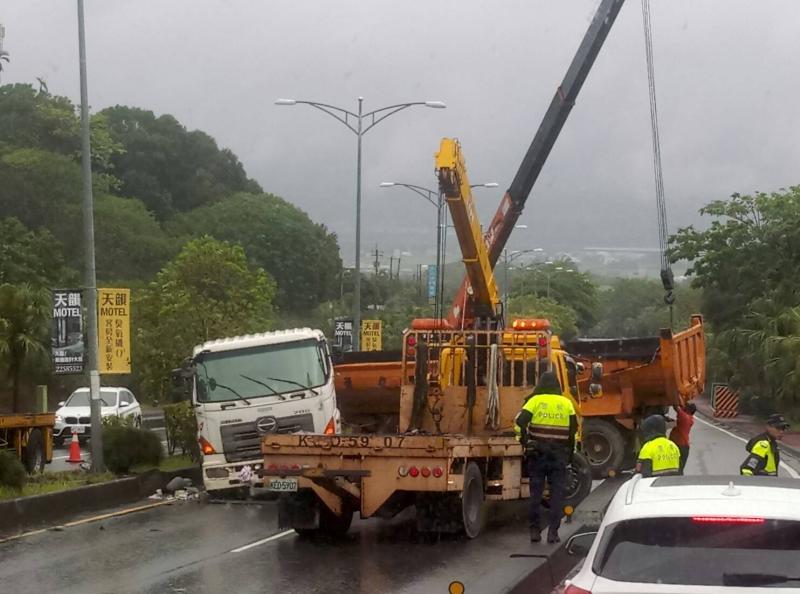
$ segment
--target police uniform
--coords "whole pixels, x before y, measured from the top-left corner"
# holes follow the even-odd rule
[[[644,477],[671,475],[676,475],[681,474],[681,455],[679,447],[671,440],[662,435],[647,441],[642,447],[638,455],[637,462],[637,467]]]
[[[527,401],[515,419],[515,427],[525,447],[529,479],[530,495],[529,523],[531,531],[531,541],[540,541],[540,512],[543,493],[546,479],[550,488],[550,511],[548,537],[548,542],[558,542],[558,531],[563,513],[563,503],[566,474],[566,467],[571,460],[574,449],[577,426],[577,418],[575,409],[570,399],[560,394],[536,394]]]
[[[745,446],[749,454],[740,467],[740,474],[747,476],[757,475],[770,476],[777,476],[780,463],[780,454],[777,440],[781,438],[782,433],[778,434],[777,438],[769,430],[751,439]],[[781,414],[771,414],[767,421],[767,425],[775,430],[784,431],[790,426]]]

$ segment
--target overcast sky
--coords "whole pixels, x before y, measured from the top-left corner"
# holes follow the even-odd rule
[[[358,95],[365,97],[365,111],[405,101],[440,100],[448,104],[445,110],[413,108],[389,118],[364,136],[363,252],[377,245],[387,254],[400,249],[422,257],[434,250],[435,210],[418,196],[397,188],[378,189],[380,181],[401,181],[435,188],[432,159],[442,136],[457,136],[462,142],[472,183],[497,181],[500,188],[475,190],[482,220],[488,221],[515,172],[598,4],[598,0],[404,1],[86,0],[89,89],[92,110],[123,103],[174,115],[189,128],[203,129],[239,156],[248,172],[267,190],[286,198],[338,233],[346,263],[353,260],[356,137],[335,120],[307,106],[279,107],[272,104],[277,97],[313,100],[355,109]],[[737,192],[770,191],[799,183],[800,123],[800,3],[796,0],[652,0],[653,35],[664,174],[670,231],[698,220],[697,211],[706,202]],[[629,0],[620,13],[519,221],[529,227],[514,233],[509,247],[572,251],[589,245],[657,247],[657,234],[641,3]],[[51,92],[79,100],[76,2],[65,0],[2,0],[0,20],[6,27],[5,49],[12,55],[2,82],[32,82],[45,77]]]

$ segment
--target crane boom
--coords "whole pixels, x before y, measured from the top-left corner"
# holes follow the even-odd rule
[[[471,299],[477,314],[482,317],[493,317],[499,314],[499,306],[500,300],[476,208],[467,174],[466,165],[460,145],[456,139],[443,138],[436,158],[435,165],[441,191],[448,205],[462,253],[462,258],[472,290]]]
[[[511,184],[505,194],[484,236],[490,266],[494,267],[524,207],[529,195],[574,104],[580,90],[625,0],[602,0],[562,81],[556,91],[533,140],[526,153]],[[447,317],[447,321],[455,328],[462,328],[473,323],[475,316],[481,314],[477,311],[470,279],[468,274],[462,283]]]

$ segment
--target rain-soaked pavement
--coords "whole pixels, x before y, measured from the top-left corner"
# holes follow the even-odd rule
[[[91,594],[125,592],[167,593],[270,592],[285,594],[343,593],[352,594],[399,593],[429,594],[446,593],[451,580],[464,582],[467,594],[504,591],[513,577],[541,561],[530,557],[510,558],[512,554],[544,553],[546,545],[528,544],[522,505],[513,504],[517,520],[489,527],[477,540],[450,537],[437,542],[427,542],[414,533],[410,512],[389,522],[378,520],[356,521],[346,540],[336,542],[301,539],[292,532],[278,530],[275,504],[205,504],[185,502],[156,507],[145,511],[33,535],[0,544],[0,582],[17,594],[59,591]],[[744,455],[744,442],[699,421],[692,434],[693,442],[687,473],[735,473]],[[800,470],[795,460],[787,461]]]

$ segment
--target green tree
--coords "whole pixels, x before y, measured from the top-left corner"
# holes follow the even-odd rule
[[[219,149],[213,138],[200,131],[189,131],[171,115],[156,116],[152,111],[123,106],[114,106],[99,113],[106,119],[111,139],[122,146],[123,150],[112,155],[110,160],[114,173],[121,181],[120,191],[124,196],[140,198],[161,221],[177,212],[182,212],[214,202],[229,194],[240,191],[261,192],[260,186],[248,178],[240,161],[229,149]]]
[[[339,295],[341,260],[336,236],[328,231],[324,225],[313,223],[305,212],[274,195],[239,193],[217,203],[194,210],[179,218],[172,227],[173,233],[191,235],[208,235],[218,239],[242,245],[252,263],[263,268],[276,280],[278,289],[276,304],[283,310],[296,313],[309,311],[325,301]]]
[[[6,376],[12,387],[13,403],[13,412],[20,412],[20,391],[23,371],[26,367],[44,363],[47,355],[51,320],[50,309],[50,295],[48,291],[25,284],[20,285],[2,284],[0,288],[0,362],[6,371]]]
[[[170,238],[140,200],[104,194],[100,194],[95,197],[95,231],[97,276],[100,281],[108,281],[130,279],[151,279],[178,250],[177,240]]]
[[[60,282],[69,283],[77,280],[75,271],[65,269],[62,253],[63,245],[46,229],[31,231],[15,218],[0,219],[0,271],[0,284],[16,284],[29,283],[34,286],[53,287]]]
[[[187,243],[178,255],[166,265],[152,284],[139,295],[138,329],[136,335],[134,360],[139,362],[139,372],[145,398],[162,402],[169,391],[169,372],[191,353],[193,346],[211,339],[269,330],[273,324],[273,300],[276,286],[265,270],[249,265],[242,247],[203,237]]]
[[[576,312],[571,308],[546,297],[540,297],[534,294],[516,296],[509,299],[507,319],[509,324],[515,319],[527,319],[544,318],[549,320],[554,333],[558,334],[560,338],[568,340],[576,336],[578,332]]]
[[[530,267],[514,277],[511,283],[510,296],[534,295],[551,299],[574,310],[577,316],[577,325],[580,332],[587,332],[597,321],[598,308],[597,297],[597,288],[587,273],[577,271],[576,266],[570,260],[561,260],[548,264],[538,264]]]

